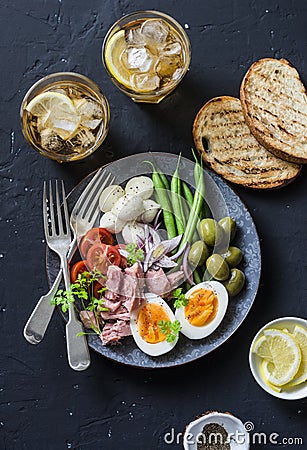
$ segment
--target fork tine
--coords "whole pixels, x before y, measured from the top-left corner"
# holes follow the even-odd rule
[[[55,220],[54,211],[54,207],[52,189],[52,183],[50,179],[49,184],[49,210],[51,221],[51,234],[54,235],[56,234]]]
[[[59,193],[58,184],[58,180],[55,181],[56,200],[57,211],[58,225],[59,235],[63,235],[63,226],[62,219],[61,206]]]
[[[99,199],[103,188],[101,189],[100,189],[92,200],[90,205],[89,205],[88,209],[84,215],[85,218],[86,216],[89,220],[91,217],[95,212],[96,211],[98,211],[99,207]],[[113,183],[115,178],[113,177],[110,181],[110,185]]]
[[[49,234],[48,217],[47,204],[46,185],[46,181],[44,181],[43,188],[43,214],[44,230],[46,239],[48,238]]]
[[[96,185],[94,189],[91,190],[93,191],[92,195],[86,197],[82,206],[82,207],[78,213],[78,216],[83,217],[84,217],[86,209],[87,209],[89,205],[93,205],[93,207],[95,202],[97,203],[94,208],[96,209],[98,205],[98,201],[95,200],[99,199],[101,193],[105,186],[109,181],[111,177],[111,174],[108,174],[108,175],[104,181],[99,188],[97,193],[95,195],[95,190],[99,184],[100,180],[101,182],[101,177],[99,177],[96,181]],[[113,177],[111,182],[110,185],[114,181],[114,177]],[[92,206],[91,211],[94,209]],[[89,216],[88,213],[87,211],[87,216]],[[102,174],[100,175],[103,175],[103,171]]]
[[[83,191],[82,194],[77,201],[74,207],[75,211],[78,212],[78,207],[79,209],[87,196],[92,190],[93,186],[95,185],[98,178],[100,178],[103,168],[100,168],[90,182]]]
[[[69,233],[69,216],[67,204],[66,194],[63,179],[61,183],[62,185],[62,193],[63,201],[64,215],[65,221],[66,233]]]
[[[91,220],[88,220],[89,224],[89,228],[92,228],[94,225],[100,213],[100,209],[99,211],[98,208],[97,208],[92,217]]]

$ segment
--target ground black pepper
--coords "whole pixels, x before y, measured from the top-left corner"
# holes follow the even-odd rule
[[[228,433],[222,425],[215,423],[209,423],[204,426],[202,432],[198,437],[197,442],[197,450],[230,450],[230,444],[228,441]]]

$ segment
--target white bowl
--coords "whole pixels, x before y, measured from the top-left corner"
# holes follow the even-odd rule
[[[307,320],[301,318],[295,317],[283,317],[274,320],[270,322],[260,329],[253,340],[250,348],[249,357],[249,363],[251,371],[254,377],[257,382],[265,391],[274,396],[282,399],[291,400],[296,400],[301,399],[307,397],[307,381],[302,384],[284,391],[278,392],[275,391],[266,384],[261,376],[260,367],[262,360],[260,357],[252,352],[252,349],[256,341],[262,334],[265,329],[272,328],[281,329],[287,328],[291,333],[296,325],[301,325],[307,329]]]
[[[208,412],[190,423],[185,430],[183,438],[183,445],[185,450],[197,450],[197,436],[201,437],[204,425],[211,423],[216,423],[224,427],[229,436],[230,446],[231,450],[249,450],[249,435],[241,420],[229,413]]]

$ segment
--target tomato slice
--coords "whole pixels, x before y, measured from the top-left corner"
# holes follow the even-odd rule
[[[114,244],[114,240],[112,235],[107,229],[103,228],[92,228],[83,236],[80,242],[79,247],[80,252],[82,257],[86,258],[88,250],[94,245],[98,243],[109,245],[113,245]]]
[[[77,279],[79,274],[81,274],[88,271],[87,262],[88,261],[81,260],[83,261],[79,261],[72,266],[70,273],[71,282],[74,283]]]
[[[118,251],[115,247],[111,245],[107,245],[99,243],[96,243],[90,247],[87,253],[87,257],[88,265],[91,271],[96,271],[100,272],[105,275],[106,275],[109,266],[114,265],[119,266],[121,261],[121,257]]]
[[[101,299],[101,298],[103,295],[103,293],[98,292],[105,286],[101,285],[97,280],[94,284],[93,291],[93,296],[97,299]]]

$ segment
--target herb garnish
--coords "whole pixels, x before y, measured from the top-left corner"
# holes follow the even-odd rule
[[[77,280],[71,284],[69,290],[58,290],[51,302],[54,305],[61,306],[62,310],[65,314],[72,305],[76,309],[79,314],[80,311],[75,302],[75,298],[78,298],[81,302],[82,307],[81,309],[89,312],[93,312],[94,316],[93,318],[88,312],[88,317],[91,322],[91,328],[96,334],[100,334],[101,330],[99,325],[102,321],[97,313],[101,311],[108,311],[109,309],[103,306],[105,300],[102,296],[103,292],[105,292],[106,288],[102,286],[100,290],[97,291],[99,298],[94,297],[94,283],[104,276],[99,272],[92,273],[85,271],[83,273],[79,274]],[[77,335],[78,336],[91,333],[82,332]]]
[[[179,288],[175,290],[172,295],[173,295],[174,303],[174,308],[178,309],[179,308],[183,306],[187,306],[189,302],[188,297],[187,299],[184,293],[183,294],[182,288]]]
[[[133,264],[140,261],[144,261],[144,251],[137,246],[137,244],[131,243],[129,245],[128,243],[125,250],[128,252],[127,260],[128,264],[134,265]]]
[[[166,335],[166,341],[171,343],[175,341],[177,339],[179,332],[181,329],[181,325],[179,320],[174,320],[176,321],[172,322],[169,320],[162,320],[158,322],[158,326],[159,326],[161,332]]]

